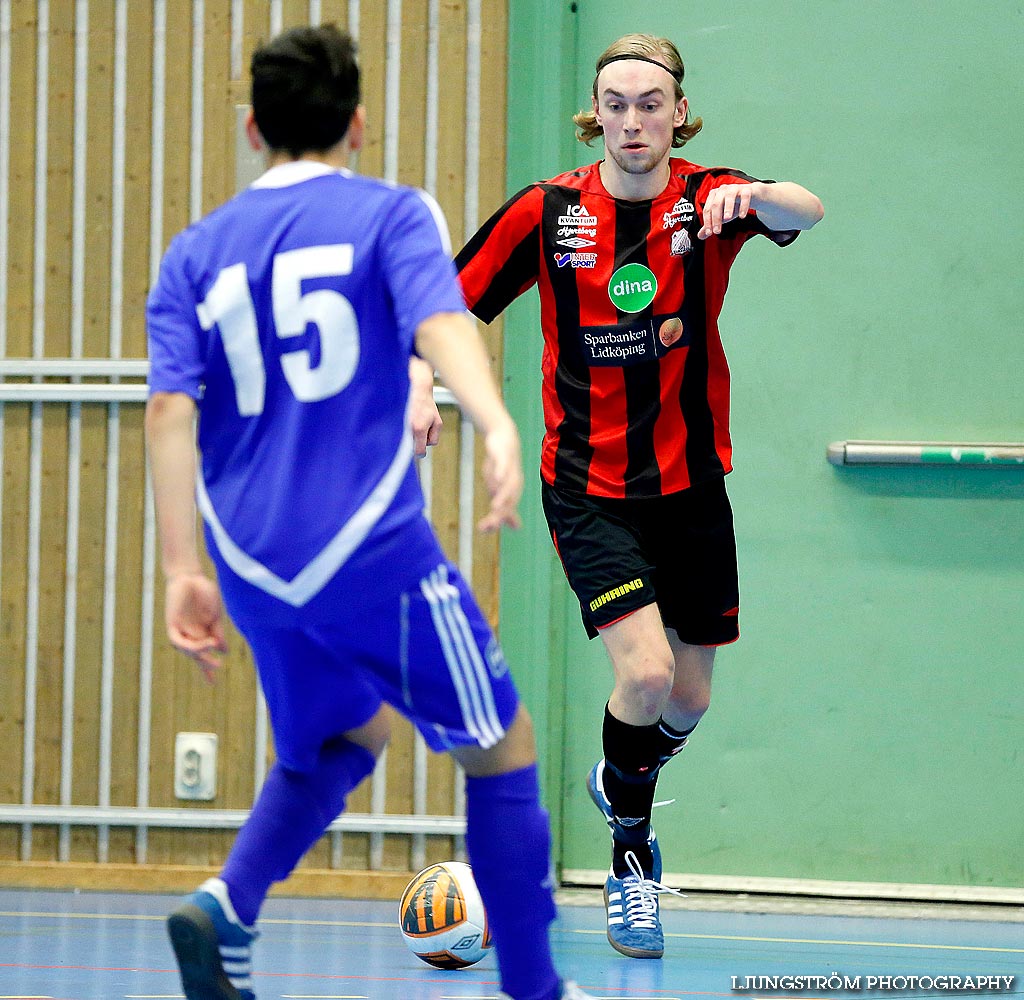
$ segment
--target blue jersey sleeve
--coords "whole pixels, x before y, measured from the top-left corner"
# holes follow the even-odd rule
[[[205,373],[206,335],[199,323],[196,311],[195,291],[186,273],[186,240],[180,236],[173,241],[162,261],[157,281],[148,298],[146,312],[147,334],[150,368],[148,381],[150,394],[157,392],[181,392],[199,400]]]
[[[461,312],[466,308],[453,264],[447,225],[439,205],[428,193],[415,189],[404,189],[382,237],[382,253],[386,278],[394,305],[396,319],[403,342],[412,344],[418,324],[438,312]]]

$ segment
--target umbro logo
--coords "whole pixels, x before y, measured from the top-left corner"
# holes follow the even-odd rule
[[[556,241],[558,245],[566,246],[576,250],[595,245],[595,241],[576,236],[569,238]]]

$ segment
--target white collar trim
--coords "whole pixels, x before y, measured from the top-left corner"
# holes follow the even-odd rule
[[[280,188],[290,186],[318,176],[335,173],[339,173],[345,176],[349,176],[351,172],[344,168],[335,168],[316,161],[301,159],[276,165],[268,170],[250,185],[254,188]]]

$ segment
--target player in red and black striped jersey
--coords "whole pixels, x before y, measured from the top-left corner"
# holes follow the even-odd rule
[[[536,282],[541,304],[544,437],[541,464],[544,507],[551,533],[591,637],[600,633],[614,666],[615,684],[604,715],[604,758],[592,771],[587,785],[613,830],[613,861],[607,884],[610,942],[633,957],[659,957],[664,946],[656,907],[662,867],[650,820],[658,769],[680,749],[708,706],[715,647],[739,636],[734,528],[723,476],[732,468],[729,426],[729,373],[718,325],[732,263],[748,238],[758,233],[785,247],[824,215],[819,199],[797,183],[761,181],[736,169],[700,166],[669,154],[700,131],[702,120],[689,121],[680,54],[669,39],[627,34],[598,58],[591,110],[574,116],[582,142],[603,135],[605,159],[522,189],[494,214],[459,254],[456,261],[468,307],[487,323]]]

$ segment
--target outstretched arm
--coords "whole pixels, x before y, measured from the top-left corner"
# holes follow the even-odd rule
[[[520,443],[517,428],[502,402],[481,337],[468,313],[436,313],[419,324],[416,334],[417,352],[434,367],[484,438],[485,452],[484,477],[491,500],[491,508],[479,524],[480,530],[493,531],[504,525],[520,527],[517,509],[523,486]]]
[[[697,236],[702,240],[721,233],[723,225],[736,219],[744,218],[752,208],[763,224],[772,231],[809,229],[824,217],[824,209],[820,200],[805,188],[793,182],[766,183],[758,181],[746,184],[730,184],[712,189],[705,203],[703,211],[703,225]]]
[[[162,565],[166,580],[165,621],[168,638],[173,646],[196,661],[207,680],[212,682],[215,669],[219,666],[219,653],[226,651],[222,607],[218,586],[202,571],[196,535],[195,481],[196,477],[195,402],[185,393],[156,392],[152,395],[146,406],[145,429],[152,478]]]

